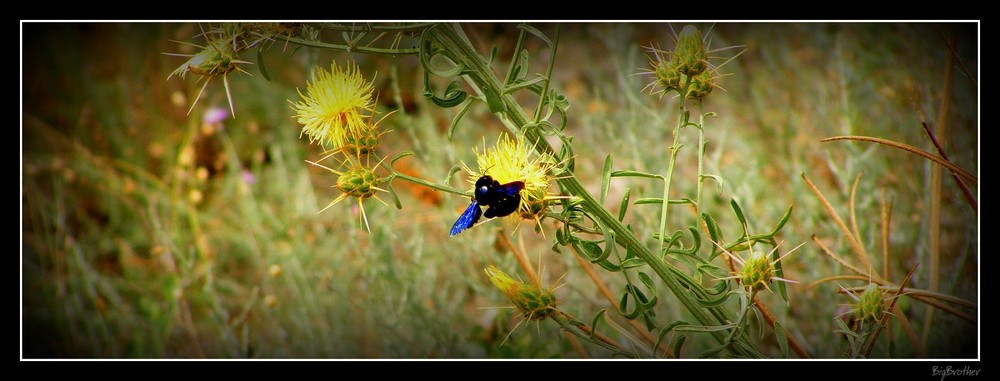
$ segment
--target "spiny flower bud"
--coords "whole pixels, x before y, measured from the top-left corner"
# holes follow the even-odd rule
[[[855,311],[857,318],[870,322],[874,322],[881,318],[885,305],[881,290],[876,283],[870,283],[859,297],[858,303]]]
[[[376,130],[374,127],[364,129],[357,134],[345,134],[345,144],[344,146],[346,151],[358,155],[366,155],[374,153],[379,145],[379,139],[381,135]]]
[[[681,75],[670,61],[662,60],[656,64],[655,73],[654,71],[657,80],[665,92],[679,89],[681,85]]]
[[[693,100],[701,101],[711,93],[715,85],[710,71],[705,71],[700,74],[693,77],[686,97]]]
[[[535,219],[549,207],[550,200],[545,198],[546,194],[542,191],[540,196],[537,192],[531,193],[522,191],[522,201],[525,205],[519,209],[520,216],[525,219]]]
[[[198,53],[193,56],[186,62],[172,72],[171,76],[176,75],[183,78],[188,71],[199,75],[216,76],[221,74],[225,74],[235,69],[239,61],[232,45],[220,40],[210,40],[208,44]]]
[[[756,291],[764,289],[772,281],[773,273],[773,265],[768,259],[764,252],[754,252],[744,263],[739,273],[742,284],[746,287]]]
[[[702,41],[702,37],[699,29],[689,24],[683,28],[678,38],[678,42],[671,61],[678,72],[693,77],[698,75],[705,71],[708,65],[706,52]]]
[[[381,178],[368,168],[360,167],[356,167],[340,175],[337,180],[337,188],[346,194],[361,199],[372,197],[379,188],[377,186]]]
[[[491,264],[485,271],[492,283],[504,292],[518,310],[527,318],[533,320],[541,320],[549,317],[556,312],[556,299],[549,289],[547,290],[515,280]]]

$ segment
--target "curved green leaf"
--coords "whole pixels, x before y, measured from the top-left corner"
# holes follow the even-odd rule
[[[717,246],[724,243],[721,230],[714,218],[705,213],[702,213],[702,218],[706,225],[711,240],[713,241],[711,254],[709,255],[708,260],[713,260],[717,256],[721,254],[722,250]]]
[[[523,89],[535,86],[540,82],[547,80],[540,75],[538,77],[528,80],[518,80],[511,84],[507,86],[502,90],[501,95],[505,95]],[[536,93],[541,91],[540,89],[535,91]]]
[[[504,103],[501,99],[499,94],[497,94],[492,88],[486,87],[481,89],[486,100],[488,106],[491,113],[496,114],[506,112],[506,108]]]
[[[448,140],[452,140],[453,136],[458,124],[461,119],[470,108],[475,101],[480,100],[476,97],[468,97],[468,100],[462,108],[456,115],[453,119],[450,125],[448,130],[447,135]]]
[[[781,278],[785,278],[784,277],[782,262],[784,261],[779,261],[780,256],[780,252],[774,249],[770,259],[774,264],[774,275]],[[778,290],[779,296],[786,302],[786,306],[789,302],[785,282],[777,281],[775,286]]]
[[[675,328],[676,331],[691,332],[711,332],[724,331],[735,327],[733,324],[725,324],[723,325],[713,326],[691,325],[682,325]]]
[[[454,59],[450,55],[451,53],[446,49],[436,46],[429,38],[429,33],[422,33],[419,52],[419,60],[425,71],[425,77],[430,74],[441,77],[448,78],[455,77],[461,74],[465,70],[464,65]],[[436,68],[431,64],[431,60],[435,57],[440,55],[454,65],[448,69],[442,69]]]
[[[756,319],[757,324],[757,328],[759,332],[759,339],[762,340],[765,332],[764,327],[764,320],[761,313],[759,309],[755,307],[749,308],[754,312]]]
[[[657,339],[654,343],[653,348],[658,348],[664,336],[676,327],[682,325],[687,325],[688,323],[684,321],[675,321],[670,323],[663,327],[657,335]],[[677,351],[675,350],[674,354],[679,357]]]
[[[593,338],[597,331],[597,326],[598,322],[602,319],[606,312],[607,312],[606,309],[601,309],[597,313],[592,320],[590,327],[590,334],[591,338]]]
[[[519,24],[517,27],[528,32],[544,41],[547,45],[551,46],[552,44],[551,40],[543,33],[539,30],[527,24]]]
[[[450,180],[453,175],[458,172],[462,170],[462,168],[463,167],[455,165],[457,166],[452,166],[449,170],[443,182],[443,183],[448,184],[450,183]]]
[[[719,297],[715,298],[707,299],[702,299],[696,298],[697,303],[700,305],[707,308],[715,307],[721,305],[726,302],[729,298],[735,292],[725,292],[727,293],[722,293]]]
[[[611,173],[611,177],[638,177],[658,179],[663,179],[662,175],[648,173],[632,170],[616,170]]]
[[[638,205],[643,204],[649,204],[662,205],[662,197],[647,197],[635,200],[634,204]],[[668,200],[668,205],[687,204],[694,204],[694,201],[689,198],[683,198],[679,200],[675,199]]]
[[[402,205],[400,200],[396,192],[390,182],[388,185],[390,195],[392,196],[395,206],[400,210],[402,209]]]
[[[268,81],[271,81],[271,79],[264,61],[263,57],[262,50],[258,48],[257,51],[257,60],[258,68],[263,77]]]
[[[487,61],[487,66],[493,65],[492,64],[497,54],[499,49],[498,45],[494,44],[491,48]]]
[[[681,357],[680,353],[681,353],[682,346],[685,341],[686,337],[687,336],[683,334],[679,334],[676,338],[673,347],[674,354],[679,358]]]
[[[772,230],[769,234],[771,236],[775,235],[783,228],[790,218],[794,205],[790,205],[786,210],[781,219]]]
[[[773,325],[773,329],[778,346],[783,358],[788,358],[788,342],[787,337],[783,328],[779,322],[775,321]]]
[[[602,180],[601,191],[599,201],[603,204],[606,199],[610,184],[610,179],[612,164],[612,154],[609,153],[606,157],[602,173]]]
[[[408,156],[414,155],[414,153],[410,151],[404,151],[397,154],[390,159],[390,166],[392,166],[398,160]]]
[[[631,188],[626,188],[621,202],[618,217],[619,221],[623,221],[625,215],[628,207],[630,196]]]
[[[621,263],[621,268],[626,269],[640,267],[647,265],[645,261],[640,258],[630,258],[632,259],[623,260]]]
[[[748,229],[747,221],[741,208],[735,198],[731,198],[731,205],[737,217],[741,224],[744,228]]]
[[[715,278],[722,278],[726,277],[730,275],[726,270],[710,262],[705,262],[705,263],[698,265],[696,269],[700,272]]]
[[[639,271],[637,275],[641,283],[649,289],[651,293],[655,295],[657,294],[655,285],[650,277],[646,273]]]
[[[428,98],[436,105],[443,108],[450,108],[458,105],[465,101],[469,94],[462,88],[461,82],[452,80],[446,88],[443,97],[439,97],[433,94],[434,93],[425,92],[425,96],[429,96]]]
[[[724,350],[729,346],[727,345],[723,345],[721,346],[715,347],[707,350],[703,352],[698,355],[698,358],[705,358],[712,357]]]

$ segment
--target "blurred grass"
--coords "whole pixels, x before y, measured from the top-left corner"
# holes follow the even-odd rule
[[[160,54],[188,49],[168,39],[187,40],[199,31],[194,24],[23,24],[22,195],[22,357],[220,357],[224,358],[319,357],[355,358],[578,357],[553,324],[522,324],[502,347],[497,347],[517,321],[500,292],[491,286],[481,270],[490,263],[512,272],[516,261],[495,242],[496,228],[512,226],[495,221],[451,239],[445,234],[468,200],[395,183],[404,209],[366,202],[371,235],[359,226],[356,201],[350,200],[317,214],[337,194],[334,175],[304,163],[321,155],[300,136],[287,103],[305,83],[311,66],[355,59],[381,89],[380,110],[395,108],[389,81],[398,80],[407,113],[390,116],[382,156],[413,149],[417,154],[396,164],[425,178],[442,182],[450,167],[473,160],[471,146],[493,141],[502,127],[483,106],[471,109],[451,142],[443,136],[457,109],[441,110],[422,99],[421,70],[413,57],[386,58],[271,46],[265,57],[272,80],[235,73],[230,76],[237,117],[215,124],[201,122],[207,106],[229,108],[220,82],[211,83],[189,118],[185,113],[201,83],[166,76],[185,60]],[[932,151],[913,104],[935,121],[947,54],[944,36],[957,36],[956,52],[975,74],[978,60],[975,24],[755,24],[715,24],[711,48],[747,44],[747,52],[723,68],[724,77],[704,108],[720,115],[708,120],[707,172],[723,176],[724,185],[706,182],[706,205],[730,237],[740,229],[728,206],[730,196],[739,200],[754,231],[768,231],[791,203],[795,214],[780,236],[785,251],[815,235],[850,260],[849,246],[798,174],[811,178],[845,218],[853,178],[863,172],[856,202],[859,230],[878,272],[886,265],[897,282],[918,262],[913,287],[928,287],[929,162],[912,155],[866,143],[818,143],[819,138],[848,134],[884,137]],[[634,74],[649,63],[641,46],[673,46],[667,24],[572,24],[564,26],[553,86],[572,101],[567,132],[574,137],[578,177],[598,194],[604,156],[613,152],[615,167],[664,173],[676,101],[638,93],[649,79]],[[790,305],[769,294],[761,297],[815,358],[841,357],[845,344],[832,332],[839,305],[850,302],[831,282],[807,291],[806,282],[847,272],[809,243],[784,261],[786,276],[803,283],[789,286]],[[978,223],[950,177],[943,178],[941,291],[976,302],[978,298]],[[566,275],[556,293],[562,309],[586,321],[608,305],[568,253],[552,253],[553,223],[545,222],[546,240],[522,225],[512,239],[534,260],[542,260],[544,284]],[[978,102],[975,85],[955,70],[945,149],[954,163],[978,174]],[[929,358],[977,357],[977,326],[939,311],[927,350]],[[513,24],[466,25],[482,53],[498,43],[502,62],[507,61],[517,32]],[[686,131],[671,198],[695,193],[695,131]],[[880,263],[879,198],[883,187],[893,200],[890,263]],[[653,182],[613,180],[606,206],[616,211],[625,187],[632,187],[632,198],[660,196]],[[633,204],[626,218],[637,231],[652,231],[658,224],[659,209]],[[686,316],[667,294],[656,309],[661,322]],[[926,305],[902,299],[907,316],[920,328]],[[540,71],[547,55],[529,38],[533,69]],[[690,336],[683,356],[694,356],[709,340]],[[893,333],[898,356],[915,356],[899,331]],[[672,230],[691,225],[691,213],[672,213]],[[614,292],[623,290],[620,277],[607,277]],[[773,338],[767,337],[764,352],[777,356]],[[601,349],[586,347],[592,357],[608,356]],[[464,187],[464,179],[457,175],[450,184]]]

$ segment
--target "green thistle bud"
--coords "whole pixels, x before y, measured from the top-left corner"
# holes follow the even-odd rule
[[[356,134],[346,134],[344,147],[347,152],[358,155],[366,155],[374,153],[379,145],[381,134],[377,132],[374,127],[370,127]]]
[[[744,263],[739,273],[742,284],[746,287],[756,291],[766,288],[769,283],[771,283],[773,275],[773,264],[769,262],[767,256],[762,252],[754,252]]]
[[[876,283],[870,283],[866,289],[859,297],[858,303],[855,311],[857,318],[871,322],[877,321],[880,318],[885,307],[884,300],[880,289]]]
[[[533,192],[523,192],[521,193],[523,204],[519,210],[521,218],[528,219],[534,219],[545,211],[548,207],[550,200],[546,199],[546,191],[541,189],[539,191]]]
[[[664,91],[678,90],[680,87],[682,76],[675,68],[671,62],[666,60],[660,60],[655,69],[655,75],[657,80],[663,88]]]
[[[678,72],[693,77],[698,75],[705,71],[708,65],[706,52],[702,41],[702,37],[699,28],[689,25],[684,27],[678,38],[678,42],[674,53],[672,56],[672,63]]]
[[[171,76],[174,75],[184,78],[186,73],[189,72],[199,75],[214,76],[225,74],[235,69],[238,63],[242,62],[237,59],[237,55],[231,44],[228,44],[221,40],[211,40],[201,51],[193,56],[186,62],[171,73]]]
[[[702,100],[710,94],[715,86],[714,84],[714,80],[711,75],[711,71],[705,71],[700,74],[693,77],[686,97],[693,100],[700,101]]]
[[[527,318],[533,320],[542,320],[551,316],[556,312],[556,299],[549,289],[547,290],[515,280],[491,264],[485,271],[492,283],[504,292],[518,310]]]
[[[361,199],[373,196],[379,188],[377,186],[380,180],[379,176],[367,168],[357,167],[345,172],[338,177],[337,182],[337,187],[345,194]]]

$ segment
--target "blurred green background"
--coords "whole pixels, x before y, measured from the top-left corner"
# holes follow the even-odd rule
[[[482,271],[489,263],[524,278],[497,234],[505,234],[541,268],[545,285],[563,277],[556,292],[560,308],[587,322],[601,309],[609,309],[608,319],[626,325],[568,252],[551,251],[556,222],[543,221],[545,236],[496,220],[449,239],[447,231],[469,200],[395,181],[404,208],[366,201],[371,234],[360,225],[356,199],[316,213],[338,194],[335,175],[305,163],[323,155],[300,134],[289,104],[305,86],[312,67],[355,61],[380,92],[378,111],[407,108],[385,120],[381,156],[412,150],[416,155],[396,163],[401,172],[465,188],[461,174],[445,180],[451,166],[475,162],[471,147],[494,142],[504,128],[481,104],[466,115],[451,141],[444,135],[458,109],[439,109],[422,97],[423,71],[414,56],[388,57],[315,50],[275,42],[263,53],[270,81],[253,64],[229,76],[236,115],[217,122],[205,116],[229,108],[222,82],[215,78],[191,114],[185,115],[202,82],[166,76],[187,59],[160,53],[195,53],[194,48],[170,40],[202,43],[197,23],[22,23],[21,216],[21,355],[25,358],[548,358],[607,357],[597,346],[576,350],[551,321],[521,325],[500,345],[519,320]],[[739,230],[728,201],[735,197],[747,213],[752,231],[768,231],[791,204],[794,215],[779,236],[787,250],[815,236],[856,265],[848,244],[800,174],[812,180],[846,221],[851,186],[861,173],[855,204],[859,233],[879,273],[887,266],[896,283],[917,263],[911,287],[928,288],[932,270],[940,274],[940,292],[978,302],[979,219],[946,170],[941,182],[940,268],[930,266],[931,164],[925,159],[883,146],[858,142],[818,142],[835,135],[871,135],[935,151],[920,126],[920,112],[936,128],[943,98],[947,99],[945,150],[954,164],[978,174],[978,25],[938,23],[697,23],[714,48],[745,45],[746,52],[720,69],[725,76],[703,106],[719,115],[707,121],[707,171],[723,178],[722,186],[706,182],[707,207],[728,233]],[[563,24],[552,86],[571,101],[567,134],[574,137],[578,178],[598,195],[605,155],[613,153],[615,168],[664,173],[677,101],[639,92],[651,78],[635,74],[649,67],[645,46],[673,47],[671,27],[664,23]],[[760,297],[815,358],[841,358],[847,345],[834,331],[834,319],[852,301],[835,290],[864,284],[849,280],[805,287],[823,277],[849,273],[810,242],[784,260],[785,276],[802,283],[789,285],[790,304],[769,293]],[[977,358],[979,324],[936,310],[928,322],[927,305],[902,297],[900,304],[921,340],[918,351],[894,323],[895,357]],[[497,45],[496,74],[504,73],[518,32],[515,23],[462,24],[483,55]],[[670,198],[694,197],[696,133],[687,129]],[[614,179],[605,206],[616,212],[626,186],[634,198],[661,196],[657,184],[637,179]],[[634,204],[625,220],[638,231],[652,231],[658,224],[659,208]],[[889,262],[881,261],[881,192],[892,200]],[[686,318],[683,310],[662,286],[657,315],[662,323]],[[537,39],[528,39],[532,70],[540,73],[550,56]],[[691,336],[681,356],[692,357],[712,342],[709,336]],[[672,213],[671,225],[680,229],[693,223],[689,213]],[[619,277],[604,273],[605,281],[619,296],[625,286]],[[764,337],[760,348],[772,357],[779,354],[772,336]],[[713,52],[716,65],[742,48]],[[949,80],[945,69],[953,52],[957,58]],[[535,26],[552,37],[552,23]],[[956,307],[976,318],[976,308]],[[890,356],[883,344],[874,356]]]

